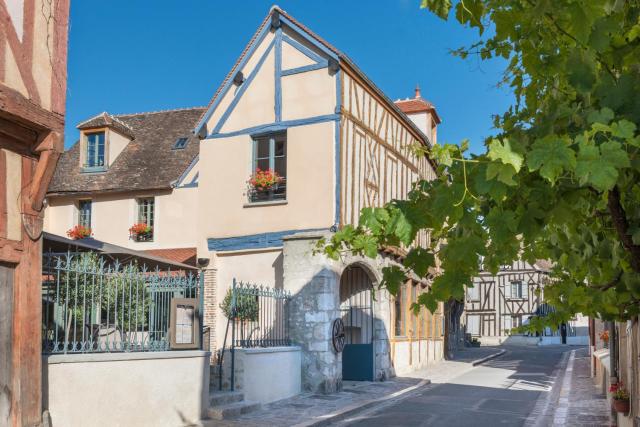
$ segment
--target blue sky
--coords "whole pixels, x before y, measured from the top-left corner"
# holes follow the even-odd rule
[[[102,111],[118,114],[206,105],[216,89],[273,3],[260,0],[229,1],[111,0],[104,2],[83,0],[71,2],[68,72],[66,146],[72,145],[78,138],[77,123]],[[471,44],[476,38],[476,32],[464,29],[454,21],[446,22],[419,8],[419,0],[335,0],[327,1],[289,0],[276,3],[346,54],[392,99],[412,97],[415,84],[421,85],[423,96],[435,104],[443,121],[438,131],[438,141],[459,143],[464,138],[470,138],[473,151],[482,150],[482,140],[493,133],[491,115],[504,112],[513,98],[505,88],[495,88],[503,66],[502,61],[480,62],[476,59],[462,60],[449,54],[449,49]]]

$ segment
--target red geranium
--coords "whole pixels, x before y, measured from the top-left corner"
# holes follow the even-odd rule
[[[278,173],[270,169],[264,171],[259,168],[257,168],[253,176],[248,181],[254,190],[263,191],[269,190],[277,184],[281,183],[283,179]]]
[[[130,227],[129,231],[131,235],[143,235],[150,234],[152,231],[152,227],[144,223],[137,223]]]
[[[86,238],[91,236],[92,235],[91,228],[80,225],[77,225],[67,231],[67,236],[72,239],[75,240]]]

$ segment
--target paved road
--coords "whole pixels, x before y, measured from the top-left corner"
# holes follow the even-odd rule
[[[571,348],[556,346],[540,347],[507,347],[507,353],[500,357],[470,370],[442,384],[434,384],[407,398],[374,409],[342,422],[340,426],[382,426],[386,427],[399,426],[523,426],[533,410],[539,397],[546,398],[554,383],[554,370],[560,363],[564,355]]]

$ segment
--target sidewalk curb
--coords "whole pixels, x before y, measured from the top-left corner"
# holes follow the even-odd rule
[[[293,427],[323,427],[338,422],[385,402],[399,397],[410,392],[431,384],[430,379],[424,379],[417,384],[400,390],[377,399],[371,399],[367,401],[356,403],[336,412],[329,414],[316,417],[314,419],[294,425]]]
[[[475,367],[490,360],[494,359],[501,356],[506,353],[506,350],[500,350],[500,351],[489,355],[480,359],[475,360],[471,362],[471,365]]]

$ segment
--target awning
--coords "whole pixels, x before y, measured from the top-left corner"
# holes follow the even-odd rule
[[[131,249],[112,244],[91,238],[73,240],[44,231],[43,236],[43,254],[51,253],[56,254],[61,254],[69,252],[75,252],[94,251],[105,255],[112,259],[121,263],[127,263],[136,260],[141,264],[145,264],[148,269],[173,270],[183,270],[194,271],[198,269],[193,266],[152,255],[144,252]]]

